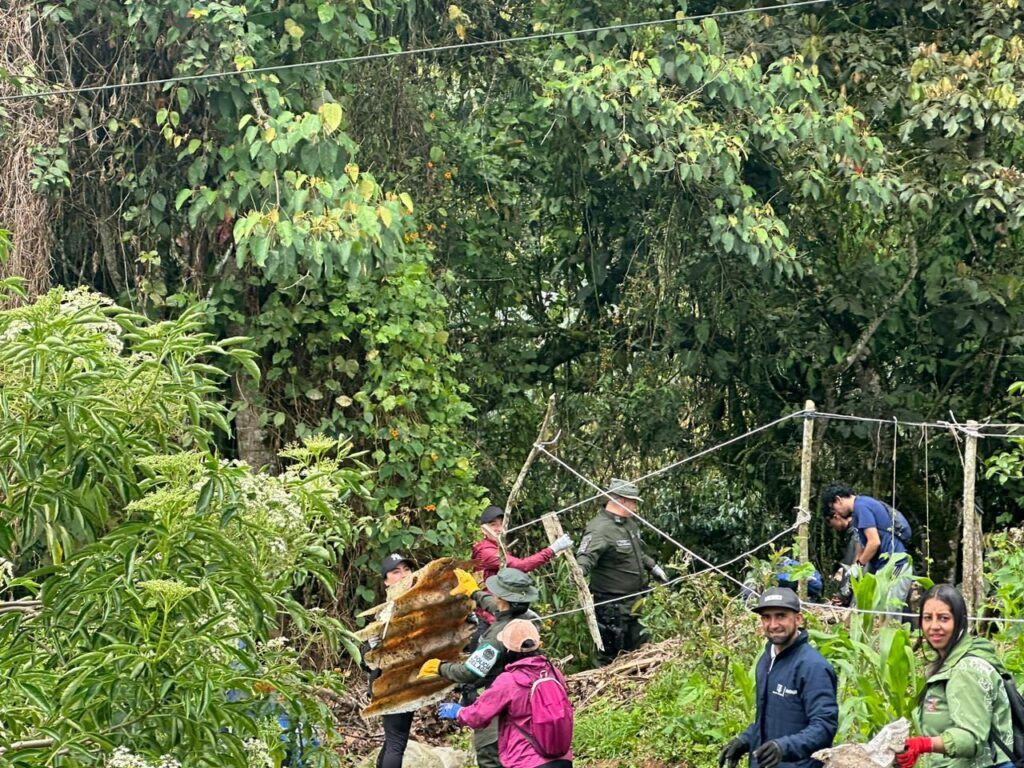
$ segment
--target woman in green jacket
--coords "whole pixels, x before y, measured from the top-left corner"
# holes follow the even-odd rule
[[[997,744],[1012,745],[1012,725],[1008,698],[1002,680],[1004,670],[989,641],[974,637],[969,633],[967,611],[964,599],[956,588],[946,583],[935,586],[925,594],[920,611],[920,628],[924,638],[937,657],[927,669],[925,686],[919,699],[921,736],[908,739],[904,751],[895,757],[900,768],[912,768],[921,755],[926,755],[922,765],[926,768],[986,768],[1011,766],[1009,756]]]

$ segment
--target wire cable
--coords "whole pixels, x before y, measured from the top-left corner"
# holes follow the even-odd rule
[[[619,31],[754,13],[766,13],[807,6],[832,4],[837,0],[798,0],[777,5],[768,5],[638,22],[631,22],[595,27],[539,33],[521,36],[409,49],[326,59],[309,62],[265,66],[251,69],[218,71],[173,77],[153,79],[16,94],[0,95],[0,102],[50,97],[152,86],[166,85],[241,76],[280,72],[297,69],[346,64],[490,47],[548,39],[590,35],[602,32]]]
[[[707,568],[678,576],[662,584],[658,584],[638,592],[620,596],[599,602],[594,604],[595,606],[609,604],[623,601],[648,594],[662,588],[666,588],[680,582],[694,578],[728,566],[741,560],[768,546],[784,536],[796,530],[803,521],[799,519],[796,524],[778,533],[771,538],[757,545],[751,549],[717,566]],[[582,606],[572,609],[566,610],[542,616],[541,620],[574,614],[583,611]],[[750,589],[745,584],[744,589]]]
[[[640,515],[635,510],[629,515],[651,529],[663,538],[671,543],[690,557],[704,564],[737,584],[742,588],[747,589],[745,585],[717,566],[686,547],[670,535],[653,524]],[[583,475],[574,468],[556,456],[552,454],[545,448],[541,447],[540,450],[585,483],[598,490],[605,496],[610,499],[614,498],[609,492],[602,489],[594,482]]]
[[[800,410],[779,418],[689,456],[631,480],[632,484],[636,484],[660,475],[722,449],[775,426],[788,420],[806,415],[812,412]],[[559,509],[548,512],[536,518],[505,530],[505,535],[537,523],[550,516],[559,516],[603,497],[607,497],[607,492],[603,491]],[[550,455],[541,445],[541,450]]]

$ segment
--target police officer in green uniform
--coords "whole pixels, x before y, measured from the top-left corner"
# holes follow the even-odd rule
[[[514,568],[504,568],[485,582],[488,592],[481,589],[471,574],[461,570],[455,570],[459,583],[450,593],[471,596],[479,607],[493,615],[495,619],[481,637],[478,646],[465,662],[442,662],[437,659],[430,659],[421,666],[419,677],[437,675],[457,683],[471,684],[478,690],[487,688],[503,670],[507,661],[507,650],[496,637],[512,619],[527,619],[539,623],[539,616],[529,609],[530,604],[539,598],[539,593],[528,575]],[[486,728],[473,731],[473,742],[479,768],[501,768],[498,752],[498,721],[496,717]],[[462,701],[465,706],[473,701]]]
[[[642,627],[633,611],[638,598],[616,599],[642,591],[648,587],[649,574],[662,583],[669,581],[665,571],[643,551],[638,524],[632,516],[640,499],[637,487],[626,480],[613,479],[604,507],[587,525],[577,551],[577,560],[585,575],[589,576],[598,625],[604,649],[595,653],[595,662],[599,667],[608,664],[621,652],[636,649],[646,640]]]

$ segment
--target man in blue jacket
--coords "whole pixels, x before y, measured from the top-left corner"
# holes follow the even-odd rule
[[[834,484],[824,488],[821,496],[823,513],[826,521],[835,531],[842,533],[849,531],[851,527],[857,531],[860,547],[854,563],[873,575],[881,570],[891,558],[895,563],[895,578],[889,588],[886,607],[897,614],[903,611],[913,580],[913,569],[909,559],[908,546],[912,533],[908,522],[903,514],[878,499],[854,492],[849,486]]]
[[[820,768],[821,763],[811,758],[813,752],[832,746],[838,726],[837,679],[832,667],[808,641],[808,634],[802,627],[801,604],[796,594],[788,588],[773,588],[764,593],[753,610],[759,614],[768,644],[756,667],[756,719],[746,730],[723,747],[719,755],[718,768],[735,768],[743,755],[750,753],[750,768]]]

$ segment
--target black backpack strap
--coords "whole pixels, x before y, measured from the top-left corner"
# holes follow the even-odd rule
[[[989,744],[995,753],[997,747],[1004,755],[1009,757],[1010,761],[1014,763],[1012,750],[996,735],[994,727],[990,729],[989,740]],[[993,760],[997,760],[998,756],[993,753]]]
[[[996,733],[995,723],[991,723],[988,742],[993,751],[993,760],[998,760],[998,755],[994,754],[997,748],[1008,758],[1011,764],[1018,768],[1024,768],[1024,761],[1018,761],[1014,754],[1012,747],[1008,746]],[[1009,701],[1011,693],[1007,688],[1007,682],[1005,677],[996,670]],[[1011,730],[1013,725],[1012,702],[1011,700]],[[982,658],[973,654],[967,653],[965,657],[970,656],[977,658]]]

